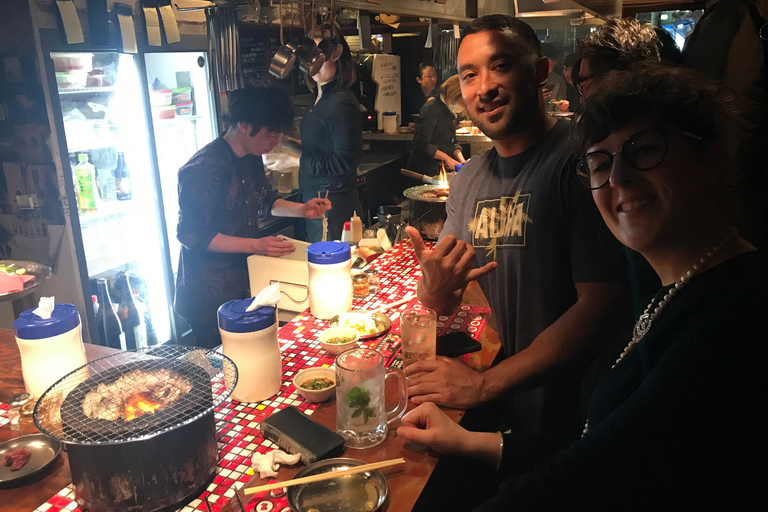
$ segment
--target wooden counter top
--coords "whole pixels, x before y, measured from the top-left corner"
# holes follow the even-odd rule
[[[400,457],[406,458],[407,462],[403,467],[385,470],[390,488],[388,512],[403,512],[411,510],[430,476],[438,460],[437,455],[429,451],[423,446],[406,442],[391,432],[386,441],[379,446],[366,450],[347,449],[344,456],[371,462]],[[35,509],[70,483],[71,479],[67,454],[63,452],[52,465],[19,487],[0,490],[1,507],[4,512],[28,512]],[[24,391],[19,351],[12,330],[0,330],[0,401],[8,403],[12,395]],[[482,369],[489,367],[499,349],[498,334],[488,324],[480,339],[483,349],[474,354],[470,362],[475,368]],[[335,429],[335,401],[321,405],[311,417],[330,428]],[[28,433],[38,432],[30,418],[22,418],[21,431],[13,431],[8,424],[0,428],[0,442]],[[476,283],[472,283],[464,296],[464,303],[488,306]],[[113,353],[114,349],[86,344],[86,352],[89,361]],[[302,466],[294,468],[282,468],[279,473],[279,480],[290,479]],[[252,487],[265,483],[256,475],[245,486]],[[463,415],[463,411],[449,410],[448,414],[458,422]],[[224,507],[223,512],[239,510],[234,501]]]

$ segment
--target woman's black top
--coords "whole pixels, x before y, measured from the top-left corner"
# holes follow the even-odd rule
[[[302,194],[316,196],[317,191],[347,191],[355,189],[357,181],[357,168],[362,157],[362,116],[357,99],[349,88],[336,88],[336,80],[322,86],[322,96],[309,113],[303,117],[300,125],[302,146],[299,173],[299,187]]]
[[[605,373],[594,387],[587,410],[589,432],[555,457],[535,466],[533,470],[503,485],[499,494],[478,509],[482,511],[572,510],[768,510],[768,260],[763,253],[752,252],[735,257],[695,277],[669,303],[642,340],[614,368],[610,369],[631,337],[622,338],[593,365],[592,374]],[[504,464],[508,464],[529,448],[513,435],[505,435]],[[655,299],[657,303],[670,287],[664,287]],[[592,385],[588,376],[584,383],[588,392]]]
[[[434,158],[435,153],[438,149],[453,157],[455,151],[462,148],[457,141],[455,132],[456,128],[456,118],[438,96],[426,102],[420,111],[419,116],[407,165],[407,169],[424,174],[432,175],[436,173],[441,161]]]

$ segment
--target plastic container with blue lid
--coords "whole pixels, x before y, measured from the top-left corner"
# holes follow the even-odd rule
[[[328,319],[351,308],[353,293],[351,270],[351,249],[349,244],[341,242],[317,242],[312,244],[307,248],[309,305],[312,315],[321,319]]]
[[[231,300],[219,307],[218,314],[218,325],[222,340],[223,354],[234,362],[238,370],[237,383],[230,397],[241,402],[258,402],[274,396],[279,391],[282,380],[282,364],[277,333],[277,307],[267,305],[261,306],[251,311],[246,311],[254,299]]]
[[[243,300],[233,300],[221,305],[218,311],[218,322],[219,328],[229,332],[238,333],[253,332],[265,329],[275,324],[277,320],[275,306],[261,306],[252,311],[248,312],[245,310],[252,304],[252,299],[247,299]]]
[[[327,265],[341,263],[351,259],[351,248],[349,244],[342,242],[328,241],[330,242],[317,242],[312,244],[307,247],[307,261],[314,264]]]
[[[79,314],[75,306],[71,304],[55,304],[50,318],[44,319],[34,314],[32,309],[22,312],[14,323],[17,343],[20,351],[23,376],[27,392],[38,399],[52,385],[62,377],[87,363],[86,357],[81,335],[81,322]]]
[[[34,314],[32,309],[22,312],[14,323],[14,327],[16,331],[16,337],[24,339],[44,339],[63,334],[73,329],[81,324],[79,313],[75,306],[71,304],[56,304],[50,319],[43,319]]]

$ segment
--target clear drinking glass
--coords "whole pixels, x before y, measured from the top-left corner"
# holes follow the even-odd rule
[[[406,368],[417,361],[426,360],[434,360],[436,356],[436,314],[433,310],[423,307],[414,307],[406,310],[402,313],[400,319],[402,353],[403,367]]]
[[[402,416],[407,406],[407,394],[405,376],[401,370],[393,368],[385,369],[383,356],[376,350],[364,348],[356,348],[344,352],[336,358],[336,376],[337,380],[336,397],[337,418],[336,423],[336,431],[345,438],[346,446],[359,449],[373,447],[383,442],[387,435],[388,425]],[[385,379],[390,376],[395,376],[398,382],[398,404],[393,410],[387,411],[385,405]]]

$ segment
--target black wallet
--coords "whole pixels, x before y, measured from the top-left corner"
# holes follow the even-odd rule
[[[263,420],[260,425],[263,436],[289,453],[300,454],[303,464],[309,464],[317,460],[334,457],[342,454],[344,449],[344,438],[322,425],[292,406],[288,406]]]

